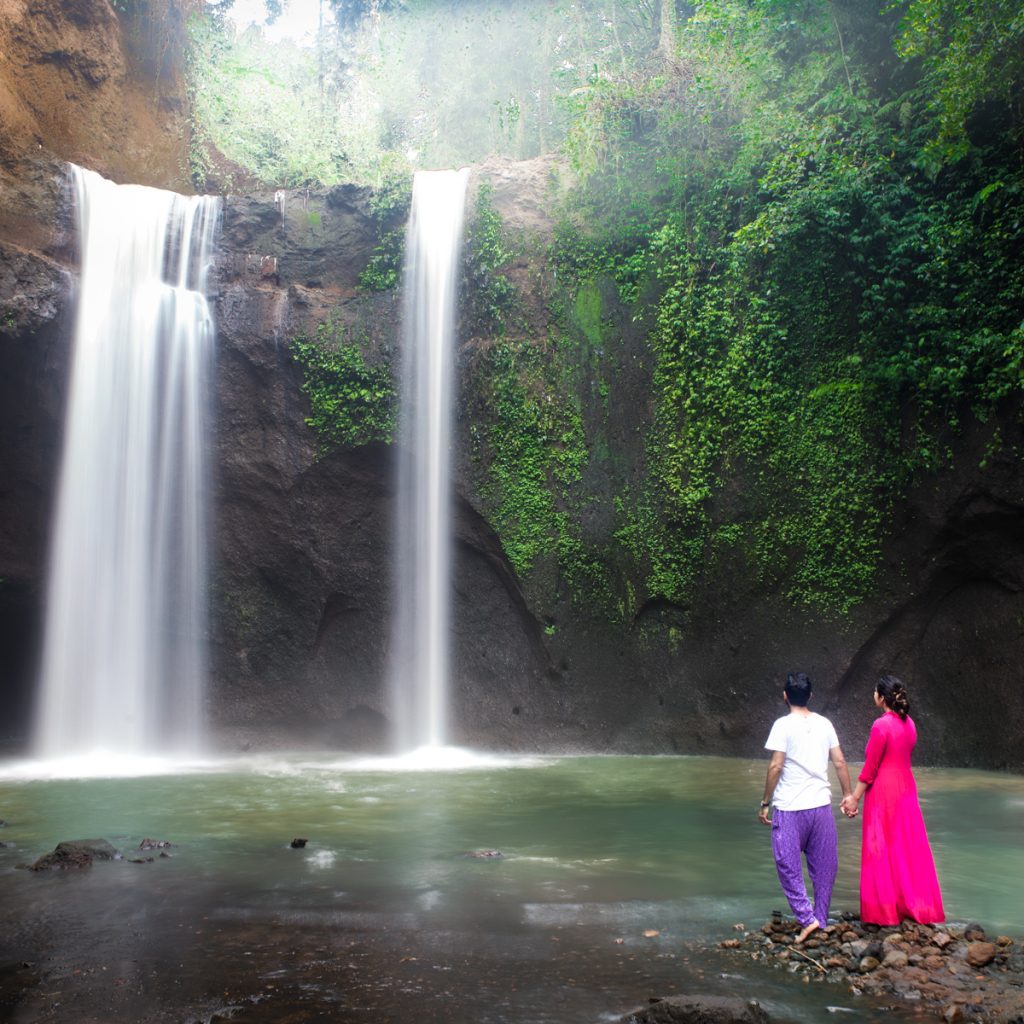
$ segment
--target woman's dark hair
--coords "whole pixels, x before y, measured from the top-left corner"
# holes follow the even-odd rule
[[[876,690],[886,707],[894,712],[903,720],[907,719],[910,709],[910,703],[905,686],[900,679],[892,675],[884,675],[877,681]]]

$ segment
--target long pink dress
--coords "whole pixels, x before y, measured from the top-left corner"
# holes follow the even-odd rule
[[[918,799],[916,783],[911,768],[911,754],[917,739],[916,727],[909,717],[905,720],[888,710],[872,726],[859,779],[869,785],[864,796],[860,896],[862,921],[882,925],[897,925],[906,917],[923,924],[942,922],[945,916],[933,859]]]

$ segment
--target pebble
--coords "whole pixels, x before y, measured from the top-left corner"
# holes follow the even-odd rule
[[[909,959],[907,954],[901,950],[891,949],[885,956],[882,962],[882,966],[889,968],[903,968],[908,966]]]
[[[980,968],[986,966],[994,960],[997,953],[997,946],[991,942],[981,941],[970,942],[970,944],[967,948],[966,960],[971,966]]]

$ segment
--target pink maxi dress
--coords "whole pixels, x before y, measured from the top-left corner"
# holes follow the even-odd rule
[[[916,727],[909,716],[905,721],[892,711],[888,711],[874,722],[867,745],[864,766],[858,778],[869,786],[864,795],[860,892],[862,922],[883,925],[898,925],[905,917],[921,923],[943,922],[945,916],[933,859],[918,799],[916,783],[911,768],[911,754],[917,739]]]

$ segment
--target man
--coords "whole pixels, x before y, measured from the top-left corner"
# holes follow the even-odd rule
[[[772,753],[758,819],[772,828],[772,848],[780,883],[801,928],[795,942],[800,944],[818,928],[827,926],[831,895],[838,867],[837,836],[832,810],[828,766],[831,759],[845,797],[851,794],[850,774],[831,721],[807,709],[813,685],[805,673],[790,673],[783,694],[790,713],[775,721],[765,746]],[[808,896],[803,877],[802,859],[805,855],[814,895],[813,906]],[[769,809],[774,807],[770,820]]]

